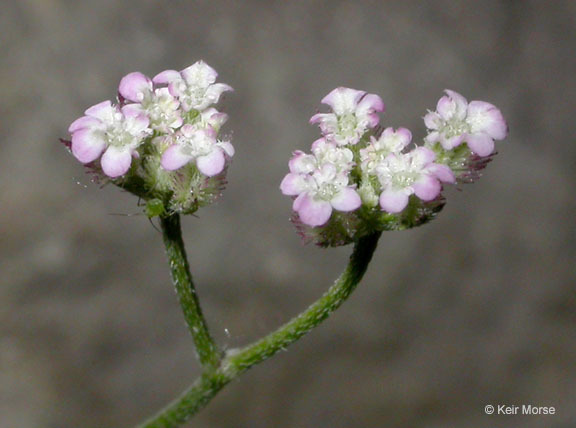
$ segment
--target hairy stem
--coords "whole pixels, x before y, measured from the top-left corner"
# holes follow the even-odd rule
[[[375,233],[360,239],[356,244],[348,265],[346,269],[325,294],[299,315],[263,338],[243,348],[230,350],[220,363],[218,367],[205,369],[204,373],[180,396],[155,416],[140,426],[142,428],[175,428],[184,423],[201,409],[228,383],[253,366],[267,359],[296,341],[324,320],[348,298],[362,278],[370,262],[381,233]]]
[[[210,334],[199,303],[186,255],[181,233],[180,218],[177,213],[169,216],[161,218],[161,227],[167,256],[169,260],[171,275],[186,322],[195,344],[198,357],[204,369],[214,369],[218,367],[221,361],[221,354]]]

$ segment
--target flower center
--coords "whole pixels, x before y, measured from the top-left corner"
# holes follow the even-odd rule
[[[415,182],[418,177],[417,173],[410,171],[401,171],[392,175],[391,179],[391,183],[393,187],[398,188],[405,188],[411,186]]]
[[[339,187],[334,184],[330,183],[322,183],[319,187],[315,195],[316,199],[330,201],[337,192]]]
[[[470,132],[470,125],[464,121],[453,120],[445,122],[443,128],[443,132],[447,138],[451,138],[457,136]]]
[[[340,135],[347,136],[354,136],[356,132],[357,124],[357,119],[354,113],[348,113],[338,117],[338,130]]]
[[[106,131],[106,137],[107,141],[110,146],[121,147],[130,145],[135,141],[135,137],[130,134],[127,130],[125,121],[115,117],[114,122],[110,125]]]
[[[180,143],[182,147],[182,151],[187,155],[196,157],[208,155],[212,150],[212,140],[201,132],[197,132],[190,137],[186,137],[182,136],[178,137],[178,143]]]

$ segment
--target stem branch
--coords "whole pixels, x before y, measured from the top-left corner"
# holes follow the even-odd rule
[[[261,339],[243,348],[229,351],[226,356],[217,367],[206,368],[203,374],[185,391],[175,400],[155,416],[140,426],[140,428],[175,428],[184,423],[201,409],[228,383],[256,364],[260,363],[299,339],[324,320],[348,298],[362,278],[370,262],[381,233],[375,233],[358,240],[346,269],[325,294],[303,312],[273,332]]]

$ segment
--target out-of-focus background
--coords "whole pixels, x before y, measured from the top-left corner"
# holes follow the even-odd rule
[[[219,80],[236,88],[220,105],[231,117],[225,128],[237,150],[223,199],[184,221],[186,243],[207,318],[218,341],[228,347],[244,345],[287,320],[324,292],[345,264],[350,248],[324,250],[301,244],[289,221],[291,201],[277,190],[293,149],[307,150],[319,131],[307,123],[323,96],[336,86],[348,86],[380,94],[388,107],[382,125],[411,127],[417,141],[426,134],[421,119],[447,88],[499,106],[509,121],[510,135],[480,181],[459,191],[447,191],[448,204],[437,220],[421,229],[384,235],[367,276],[352,298],[328,321],[290,349],[249,372],[225,389],[189,426],[226,428],[535,427],[576,427],[575,159],[574,129],[576,1],[212,1],[148,0],[112,1],[9,0],[2,5],[0,47],[0,426],[4,428],[76,428],[129,427],[149,416],[184,389],[200,371],[170,282],[160,237],[131,196],[112,187],[98,189],[57,139],[67,136],[67,126],[89,106],[114,97],[120,77],[136,69],[151,76],[164,69],[181,69],[202,58],[220,72]],[[486,404],[555,406],[555,416],[485,416]]]

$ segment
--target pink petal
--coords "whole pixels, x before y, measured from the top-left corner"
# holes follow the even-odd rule
[[[481,101],[472,101],[468,107],[468,113],[467,122],[471,123],[473,133],[480,132],[484,132],[496,140],[501,140],[507,137],[508,129],[507,124],[500,110],[493,105],[489,103]]]
[[[362,203],[360,197],[356,191],[352,188],[346,187],[341,190],[330,202],[333,208],[340,211],[346,212],[353,211],[360,207]]]
[[[311,124],[320,123],[324,122],[325,119],[330,116],[334,116],[333,114],[325,113],[317,113],[310,118],[309,123]]]
[[[145,75],[139,72],[132,72],[122,78],[119,85],[119,93],[126,99],[135,102],[141,102],[144,98],[146,93],[150,93],[152,90],[152,81]]]
[[[424,138],[425,142],[430,143],[435,143],[439,141],[440,139],[440,133],[437,131],[432,131]]]
[[[127,126],[126,130],[132,135],[137,136],[141,134],[149,125],[149,118],[142,112],[144,111],[138,108],[139,104],[129,104],[124,106],[121,111],[127,119]]]
[[[443,96],[438,101],[436,110],[438,114],[441,118],[445,120],[449,120],[453,117],[455,110],[455,105],[453,101],[447,96]]]
[[[416,160],[420,162],[424,165],[426,165],[434,161],[436,157],[435,153],[431,150],[426,147],[421,146],[414,149],[410,152],[414,158]]]
[[[164,169],[171,171],[179,169],[194,158],[181,152],[181,147],[177,145],[171,145],[163,154],[161,160],[161,164]]]
[[[235,150],[233,146],[230,142],[226,141],[221,141],[216,144],[230,157],[234,156],[235,152]]]
[[[442,133],[439,137],[440,137],[440,142],[443,148],[447,150],[450,150],[459,145],[464,141],[466,135],[464,134],[454,136],[446,139]]]
[[[371,113],[364,116],[367,118],[367,125],[369,128],[373,128],[377,126],[380,120],[380,118],[377,113]]]
[[[304,193],[299,197],[300,201],[297,211],[299,215],[300,219],[303,223],[313,227],[324,225],[330,218],[332,211],[332,207],[330,203],[326,201],[316,201],[306,193]]]
[[[123,106],[121,110],[125,117],[135,117],[140,116],[145,114],[145,110],[142,108],[141,104],[135,104],[127,104]]]
[[[206,176],[211,177],[220,173],[224,169],[225,161],[225,157],[222,150],[218,147],[214,147],[211,153],[207,155],[203,156],[199,156],[196,160],[196,164],[199,170]]]
[[[94,117],[108,124],[112,119],[115,112],[116,114],[116,109],[112,105],[111,101],[107,100],[88,108],[85,112],[86,115]]]
[[[329,105],[336,114],[343,114],[343,113],[355,111],[360,100],[367,92],[343,87],[338,87],[333,90],[321,100],[322,103]]]
[[[321,137],[313,142],[311,146],[311,150],[314,152],[316,149],[321,148],[327,144],[329,144],[324,137]],[[297,151],[293,153],[295,154],[298,152],[302,153],[301,151]],[[335,146],[331,144],[331,146],[335,147]]]
[[[412,135],[411,131],[406,128],[400,127],[394,132],[393,128],[389,128],[385,129],[383,134],[395,137],[399,139],[401,147],[403,148],[407,146],[411,141],[412,137]]]
[[[280,189],[284,195],[293,196],[299,195],[306,189],[305,184],[305,180],[302,175],[290,173],[285,176],[280,185]]]
[[[366,94],[361,100],[358,104],[357,109],[357,113],[362,113],[370,111],[375,112],[382,112],[386,109],[382,100],[378,95],[374,94]]]
[[[393,213],[399,213],[407,206],[409,198],[409,194],[403,189],[399,190],[395,190],[387,189],[380,195],[379,202],[382,209],[388,212]]]
[[[446,89],[445,91],[448,95],[454,104],[454,113],[453,111],[454,116],[460,120],[463,120],[466,116],[468,103],[466,99],[460,94],[452,90]]]
[[[493,151],[494,147],[494,141],[490,135],[483,133],[477,133],[479,134],[467,135],[466,141],[471,151],[482,157],[490,155]]]
[[[441,185],[437,178],[431,175],[424,174],[412,185],[412,187],[416,196],[425,201],[430,201],[437,197],[441,190]]]
[[[429,129],[433,130],[437,130],[440,124],[441,118],[436,112],[429,112],[424,116],[424,120],[425,126]]]
[[[178,80],[182,78],[179,72],[174,70],[166,70],[158,74],[152,79],[154,83],[159,84],[168,84],[174,80]]]
[[[307,174],[313,172],[316,167],[316,159],[311,155],[305,153],[299,150],[293,151],[293,156],[289,162],[289,168],[290,172],[300,174]]]
[[[309,197],[307,194],[308,193],[302,192],[304,193],[300,193],[295,199],[293,203],[292,207],[294,211],[298,212],[304,200]]]
[[[95,131],[88,128],[84,128],[76,131],[72,134],[71,143],[71,149],[73,154],[80,162],[85,163],[93,161],[99,157],[106,147],[106,143],[103,132]]]
[[[208,108],[201,113],[202,120],[206,122],[211,126],[216,129],[220,129],[220,128],[228,119],[228,114],[217,111],[215,108]]]
[[[130,167],[132,159],[130,151],[123,148],[119,149],[114,146],[110,146],[103,154],[101,160],[101,165],[104,172],[107,176],[114,178],[124,175]]]
[[[441,164],[433,164],[427,168],[427,171],[431,173],[441,181],[451,183],[455,183],[455,178],[453,173],[451,169],[447,165]]]
[[[232,87],[226,84],[222,83],[216,83],[209,86],[206,92],[206,96],[211,99],[214,103],[217,103],[222,93],[228,91],[233,91]]]
[[[81,129],[86,128],[103,128],[104,124],[98,119],[94,117],[86,116],[82,116],[74,121],[69,127],[68,132],[73,133]]]
[[[198,84],[207,86],[215,82],[218,74],[214,69],[201,60],[188,67],[181,71],[181,76],[185,79],[187,83],[196,85]]]

